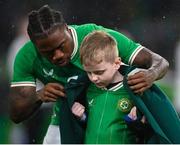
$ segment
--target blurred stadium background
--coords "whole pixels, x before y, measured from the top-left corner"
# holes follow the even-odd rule
[[[50,119],[51,110],[48,106],[38,112],[29,120],[16,126],[9,120],[8,111],[8,104],[9,82],[10,78],[8,74],[7,66],[8,56],[13,40],[17,37],[19,30],[23,27],[20,27],[21,18],[26,17],[28,12],[45,4],[48,4],[53,7],[62,11],[68,24],[73,24],[94,23],[117,30],[127,35],[143,45],[164,57],[170,62],[170,68],[168,74],[161,81],[157,82],[168,95],[174,104],[175,101],[179,112],[180,104],[175,100],[175,96],[178,96],[175,88],[179,88],[176,84],[176,80],[178,80],[178,66],[180,66],[178,50],[180,49],[177,45],[180,40],[180,0],[104,0],[35,0],[0,0],[0,52],[0,105],[0,144],[13,143],[41,143],[43,137]],[[36,124],[32,123],[36,121]]]

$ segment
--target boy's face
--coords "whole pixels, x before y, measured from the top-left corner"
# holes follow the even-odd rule
[[[118,72],[119,66],[120,68],[120,64],[121,62],[119,58],[113,63],[111,63],[104,61],[102,61],[102,62],[98,64],[88,65],[83,65],[84,67],[84,69],[87,73],[90,80],[91,81],[98,87],[101,88],[103,88],[107,86],[111,83],[115,83],[116,82],[115,78],[116,80],[115,76]]]

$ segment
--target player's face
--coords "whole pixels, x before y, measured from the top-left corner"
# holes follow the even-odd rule
[[[48,59],[51,62],[56,65],[60,66],[64,66],[68,64],[70,60],[71,56],[74,46],[74,44],[71,32],[67,27],[68,26],[63,26],[65,27],[57,28],[53,33],[49,34],[47,38],[39,39],[35,41],[35,44],[38,49],[39,53]]]
[[[89,78],[97,87],[102,88],[106,87],[111,83],[115,83],[117,78],[116,77],[118,73],[118,70],[120,66],[120,61],[112,63],[106,62],[107,61],[102,61],[101,63],[94,65],[89,65],[87,66],[83,65],[84,69],[87,73]]]

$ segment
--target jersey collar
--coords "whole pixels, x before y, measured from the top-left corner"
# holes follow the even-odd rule
[[[67,27],[70,29],[70,30],[72,34],[74,44],[74,48],[72,53],[71,56],[71,60],[72,60],[77,52],[78,48],[78,43],[77,34],[74,28],[70,26]]]
[[[120,82],[114,86],[110,88],[106,88],[106,87],[100,89],[105,90],[112,91],[116,91],[121,88],[123,87],[123,82],[122,81]]]
[[[121,88],[123,87],[123,82],[119,82],[118,84],[114,86],[107,90],[112,91],[116,91]]]

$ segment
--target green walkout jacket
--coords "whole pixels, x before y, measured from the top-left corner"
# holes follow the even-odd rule
[[[77,79],[72,78],[66,85],[65,87],[65,91],[67,96],[67,98],[61,98],[61,100],[59,100],[60,110],[59,114],[60,118],[60,126],[59,126],[61,134],[61,143],[64,144],[80,144],[84,142],[85,133],[86,123],[81,121],[75,117],[72,113],[71,108],[74,102],[77,101],[84,105],[86,107],[86,100],[85,94],[86,96],[86,90],[88,87],[90,82],[87,76],[88,75],[80,75],[82,76],[78,76]]]
[[[154,84],[153,83],[152,87],[145,91],[142,96],[133,93],[133,92],[129,87],[127,83],[126,77],[124,77],[124,85],[127,90],[129,93],[138,109],[145,115],[149,123],[150,124],[154,131],[154,135],[150,138],[149,139],[147,143],[152,143],[157,144],[155,143],[168,144],[180,144],[180,120],[176,111],[168,98],[159,87]],[[132,67],[126,74],[128,74],[128,72],[132,71]]]
[[[138,109],[145,115],[154,132],[152,136],[147,140],[147,143],[151,143],[156,144],[160,143],[163,144],[180,144],[180,120],[173,106],[166,95],[154,84],[147,90],[143,94],[143,96],[139,96],[133,93],[129,87],[127,83],[126,76],[124,78],[124,85],[129,93]],[[81,76],[76,79],[72,79],[67,85],[66,87],[67,99],[61,99],[60,104],[61,105],[60,112],[60,119],[61,141],[63,145],[65,143],[70,144],[74,143],[78,144],[83,143],[85,132],[85,125],[83,124],[72,114],[71,109],[72,105],[77,99],[86,101],[83,99],[87,87],[89,83],[87,76]],[[127,74],[135,68],[133,67],[126,67],[125,71],[121,74]]]

